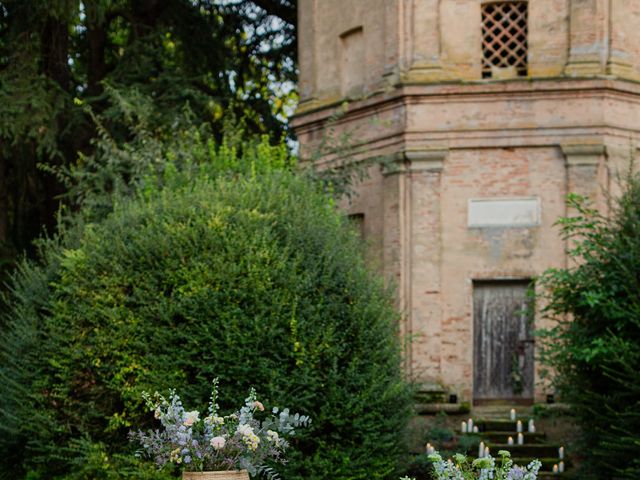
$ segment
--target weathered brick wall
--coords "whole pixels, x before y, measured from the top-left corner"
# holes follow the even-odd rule
[[[640,138],[640,84],[635,83],[640,65],[640,2],[628,0],[529,0],[529,77],[501,81],[481,80],[480,1],[472,0],[300,0],[300,32],[301,106],[294,123],[304,158],[320,143],[329,119],[345,97],[341,42],[356,41],[362,27],[364,54],[361,89],[351,96],[347,111],[332,127],[335,136],[352,131],[351,144],[360,150],[353,160],[376,158],[368,179],[357,187],[359,195],[342,206],[350,213],[364,214],[364,229],[371,261],[397,289],[398,308],[404,313],[403,333],[413,338],[407,353],[407,370],[417,380],[441,381],[464,400],[473,398],[473,281],[488,279],[529,279],[549,268],[566,266],[565,246],[552,223],[567,212],[563,198],[570,191],[590,196],[598,207],[605,211],[607,192],[618,192],[617,177],[637,155]],[[532,226],[468,227],[469,201],[475,199],[524,199],[539,203],[540,223]],[[537,384],[536,397],[542,400],[545,388]]]

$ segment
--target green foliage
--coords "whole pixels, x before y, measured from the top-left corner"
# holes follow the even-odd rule
[[[445,412],[440,412],[429,424],[428,428],[424,431],[424,435],[421,439],[422,446],[428,443],[437,451],[446,458],[459,454],[465,455],[476,452],[480,443],[480,439],[479,435],[471,434],[459,435],[452,429],[451,422]],[[424,480],[433,478],[433,463],[426,452],[410,458],[406,468],[406,472],[407,476],[420,480]]]
[[[126,434],[129,428],[151,426],[153,420],[140,401],[142,391],[180,389],[187,404],[203,408],[208,399],[210,380],[219,376],[224,395],[219,401],[223,410],[237,403],[254,384],[267,405],[285,405],[312,416],[313,426],[299,436],[282,477],[289,479],[370,479],[390,477],[403,450],[401,439],[410,408],[410,394],[402,379],[396,315],[389,296],[365,269],[356,235],[315,185],[279,167],[230,176],[213,174],[202,167],[186,177],[176,167],[171,181],[149,182],[132,201],[115,200],[112,212],[87,224],[73,223],[59,237],[43,241],[39,264],[24,263],[14,279],[9,313],[4,319],[5,335],[0,343],[0,449],[9,454],[0,458],[0,477],[15,479],[30,471],[33,478],[115,478],[110,471],[132,471]],[[71,474],[79,463],[89,474]]]
[[[433,479],[433,466],[428,454],[424,453],[414,456],[411,460],[407,468],[406,475],[407,476],[402,478],[409,478],[419,480],[429,480]]]
[[[568,201],[577,214],[560,222],[565,238],[572,243],[570,253],[575,262],[571,268],[550,270],[541,278],[541,283],[547,290],[545,313],[558,321],[555,327],[543,333],[544,346],[543,357],[555,373],[555,384],[564,401],[570,404],[582,431],[582,444],[578,452],[585,468],[580,478],[640,478],[640,384],[637,379],[640,368],[640,177],[629,178],[623,194],[613,207],[610,216],[606,218],[587,206],[583,198],[572,195]]]
[[[252,134],[267,135],[275,142],[288,133],[287,119],[291,114],[297,98],[294,88],[296,76],[295,33],[296,3],[289,0],[224,1],[194,0],[92,0],[3,0],[0,4],[0,265],[10,266],[20,252],[31,249],[31,241],[44,231],[53,232],[59,197],[66,191],[41,165],[49,168],[74,164],[79,156],[92,155],[98,133],[106,129],[120,145],[128,141],[127,117],[138,108],[148,109],[148,132],[154,135],[179,127],[175,121],[187,107],[192,113],[195,125],[207,124],[220,143],[224,119],[233,116],[244,121],[246,131]],[[103,120],[99,128],[94,125],[88,109]]]
[[[65,476],[65,480],[119,480],[123,479],[138,480],[166,480],[175,479],[175,473],[168,470],[159,471],[154,465],[139,459],[129,454],[110,454],[108,449],[102,443],[93,443],[86,439],[82,439],[73,444],[74,451],[79,455],[73,460],[69,474]],[[51,478],[49,471],[31,471],[27,476],[27,480],[45,480]]]
[[[226,119],[222,127],[220,144],[216,142],[216,134],[209,123],[198,123],[190,108],[186,107],[174,119],[170,127],[154,124],[155,110],[151,101],[136,91],[130,91],[127,95],[108,86],[107,90],[122,117],[119,122],[122,128],[121,134],[126,140],[120,140],[103,125],[110,120],[103,115],[97,116],[89,109],[98,130],[91,155],[81,155],[78,161],[67,166],[48,168],[65,187],[67,204],[79,207],[81,216],[88,221],[102,218],[112,211],[114,202],[140,194],[149,195],[166,186],[173,188],[191,183],[197,176],[232,176],[242,174],[257,174],[295,167],[295,158],[291,157],[284,141],[273,145],[267,135],[258,136],[247,132],[245,122],[232,116]]]
[[[313,175],[316,180],[322,182],[324,190],[328,193],[344,200],[350,200],[355,192],[354,186],[369,178],[370,168],[375,165],[382,165],[389,169],[397,169],[396,160],[393,156],[370,156],[370,151],[357,141],[363,129],[382,126],[375,120],[371,120],[368,124],[353,128],[344,129],[344,125],[339,126],[349,110],[349,102],[343,102],[340,108],[327,119],[322,137],[313,150],[306,152],[307,158],[303,158],[303,163]]]

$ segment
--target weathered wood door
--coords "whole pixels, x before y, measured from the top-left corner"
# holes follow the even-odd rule
[[[474,306],[474,401],[499,400],[528,400],[533,398],[534,368],[534,347],[532,333],[532,324],[527,293],[529,282],[525,281],[474,282],[473,302]]]

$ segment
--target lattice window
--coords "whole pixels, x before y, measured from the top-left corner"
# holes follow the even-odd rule
[[[483,40],[482,47],[483,53],[482,68],[483,78],[497,77],[501,75],[510,76],[516,75],[521,76],[527,76],[527,62],[528,10],[526,1],[504,1],[487,3],[482,6],[482,36]]]

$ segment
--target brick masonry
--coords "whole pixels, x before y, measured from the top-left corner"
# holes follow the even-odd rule
[[[343,206],[350,213],[364,214],[364,230],[372,263],[396,288],[399,309],[404,313],[403,333],[413,338],[406,353],[408,373],[418,381],[440,381],[463,400],[473,400],[473,281],[488,279],[529,279],[549,268],[566,266],[565,246],[553,224],[561,216],[568,214],[563,198],[571,191],[589,196],[598,207],[606,211],[607,192],[618,192],[616,177],[636,158],[640,129],[640,3],[635,0],[529,0],[528,76],[496,80],[482,78],[480,0],[299,0],[300,103],[293,125],[300,141],[302,158],[316,148],[326,132],[327,122],[348,101],[346,110],[332,126],[337,135],[348,131],[359,152],[351,161],[377,159],[369,169],[370,177],[357,186],[358,196]],[[540,205],[540,224],[532,226],[468,228],[468,203],[472,199],[500,199],[536,198]],[[546,386],[536,381],[536,400],[544,399]],[[355,65],[345,66],[354,52],[364,57]],[[545,325],[544,319],[536,318],[536,328]],[[327,156],[321,160],[327,164],[336,160]]]

